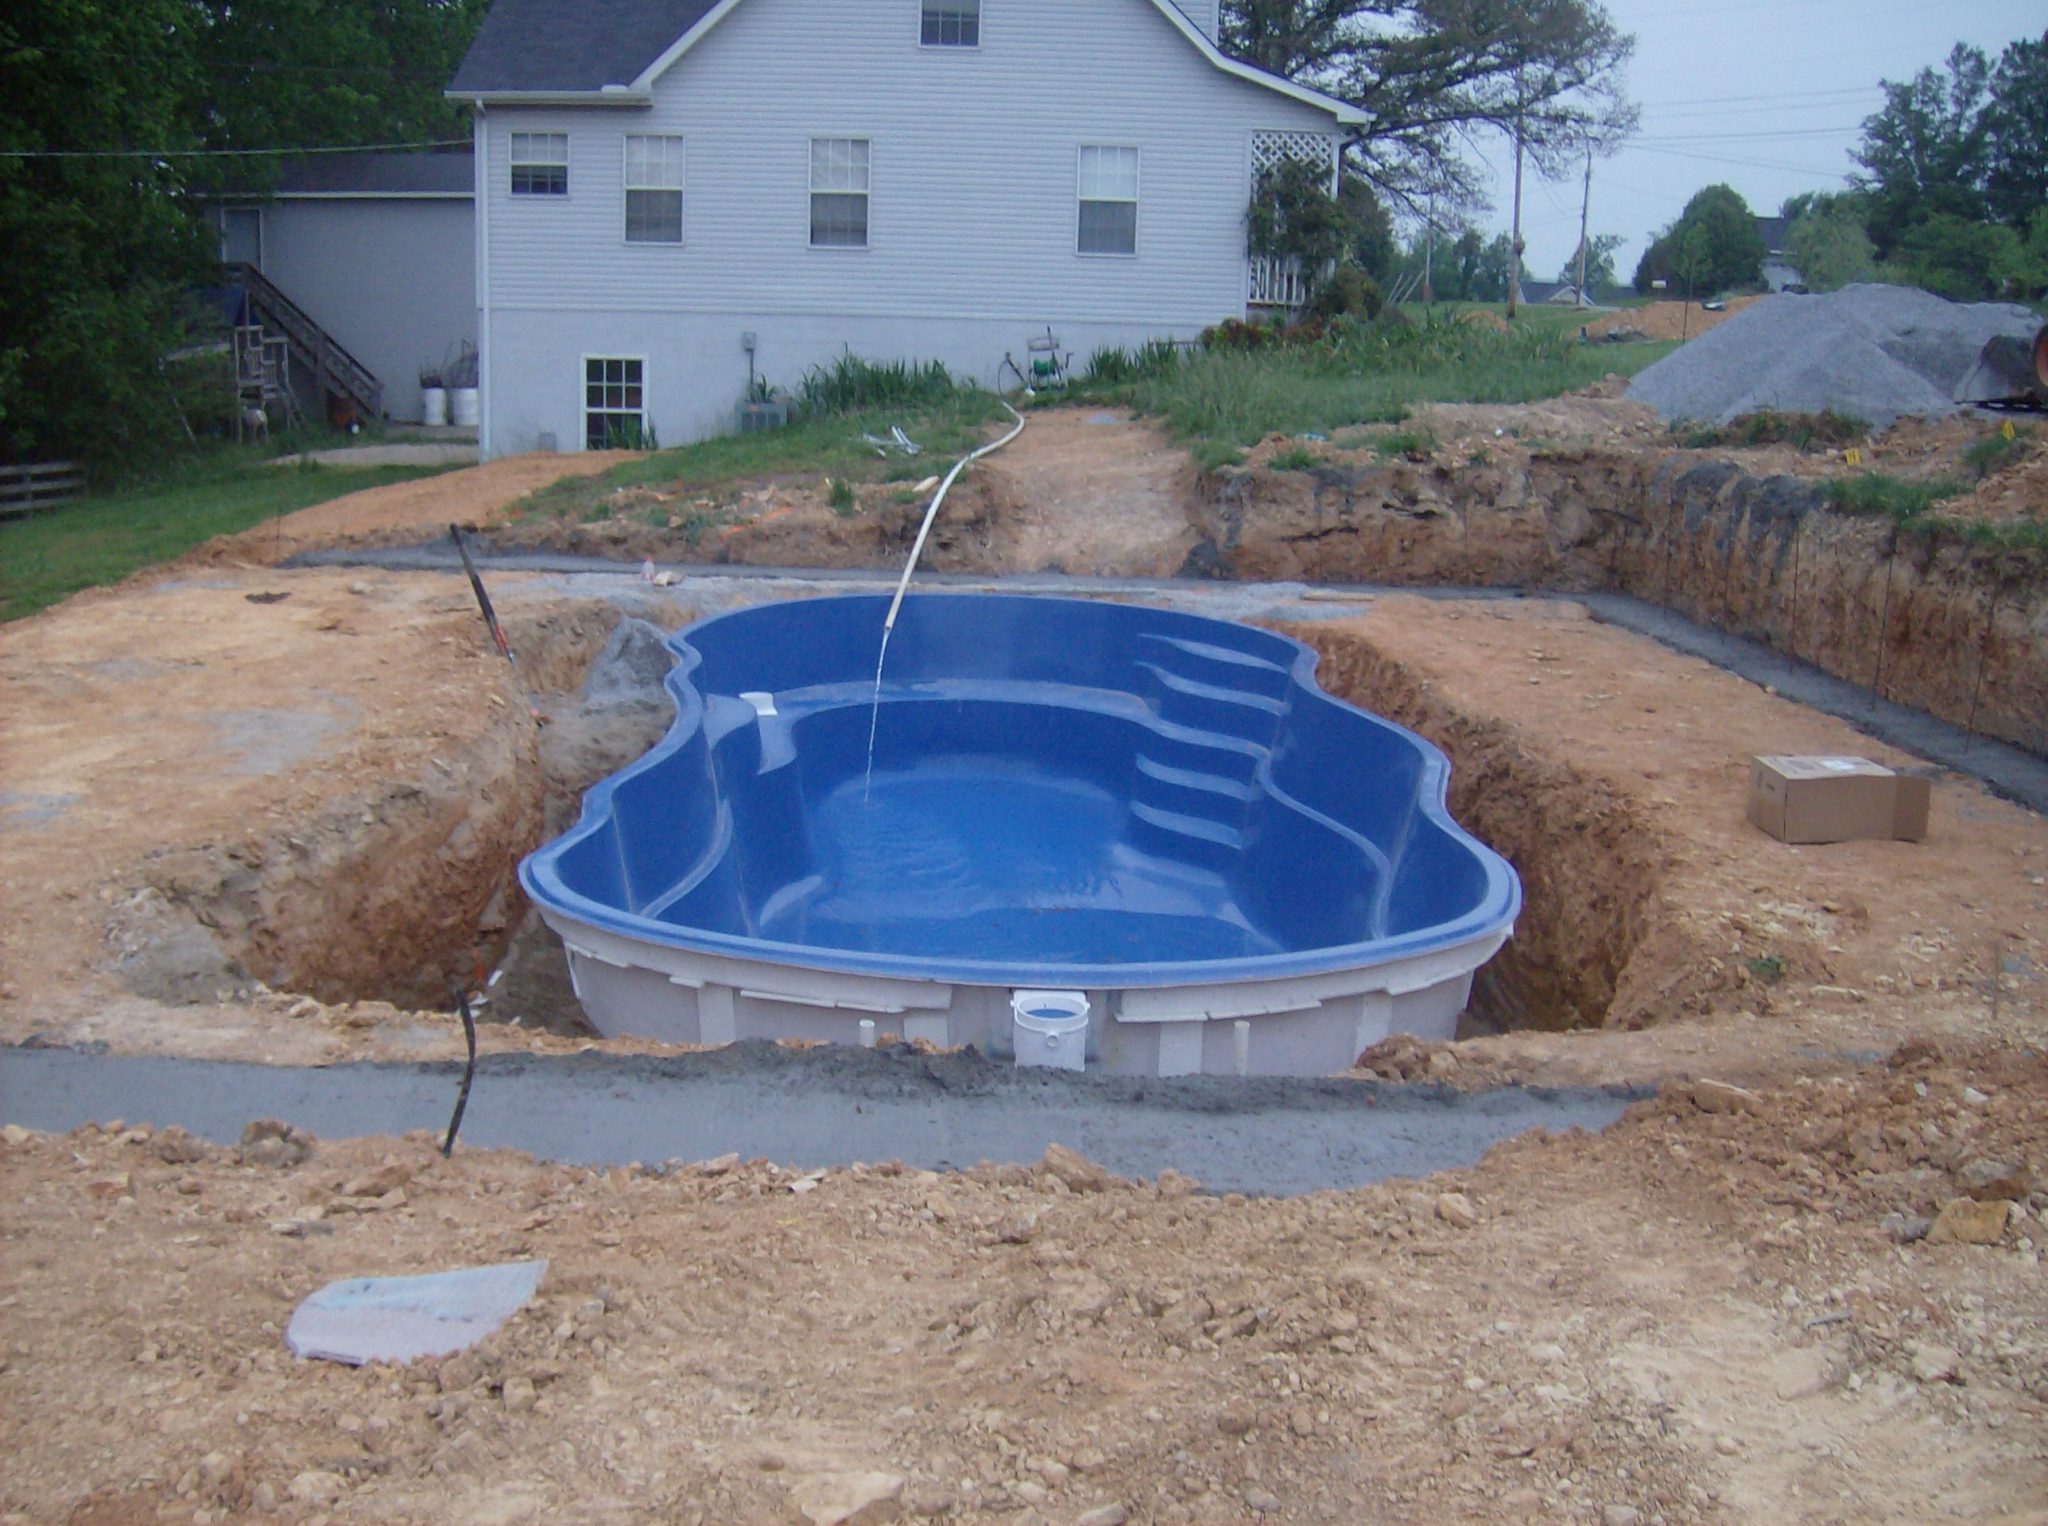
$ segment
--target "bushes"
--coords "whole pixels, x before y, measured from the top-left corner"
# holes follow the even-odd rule
[[[818,418],[888,409],[931,407],[954,401],[963,388],[940,361],[932,360],[919,364],[902,361],[875,362],[847,353],[828,367],[814,367],[803,379],[792,402],[792,413],[800,417]]]

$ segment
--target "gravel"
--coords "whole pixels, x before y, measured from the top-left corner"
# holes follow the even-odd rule
[[[2028,309],[2012,304],[1956,304],[1917,289],[1882,285],[1854,285],[1826,295],[1777,294],[1753,305],[1637,375],[1627,395],[1654,408],[1668,420],[1719,424],[1760,409],[1813,414],[1830,409],[1884,428],[1903,415],[1940,415],[1958,410],[1951,393],[1971,369],[1984,342],[1997,335],[2032,336],[2041,320]]]

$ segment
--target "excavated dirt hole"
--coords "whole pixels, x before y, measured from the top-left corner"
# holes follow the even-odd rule
[[[1285,629],[1321,653],[1318,679],[1329,692],[1416,730],[1443,749],[1452,761],[1448,807],[1459,822],[1510,860],[1523,878],[1524,906],[1512,939],[1478,974],[1460,1036],[1529,1028],[1553,1030],[1600,1025],[1613,1019],[1625,973],[1662,916],[1656,836],[1626,803],[1559,760],[1535,754],[1504,723],[1448,706],[1420,677],[1358,636],[1315,626],[1292,626]]]
[[[166,865],[161,880],[172,906],[189,912],[226,957],[276,988],[307,993],[329,1003],[371,999],[409,1007],[448,1007],[450,981],[496,971],[483,1016],[569,1035],[591,1032],[570,988],[558,940],[526,906],[512,876],[523,853],[573,822],[582,791],[658,741],[673,713],[658,683],[667,663],[656,629],[600,599],[513,614],[511,633],[542,727],[507,707],[482,732],[468,758],[440,765],[432,781],[392,781],[380,800],[344,802],[280,843],[248,844]],[[1478,976],[1463,1031],[1468,1034],[1527,1028],[1562,1029],[1633,1019],[1614,1010],[1626,969],[1661,917],[1656,839],[1629,806],[1556,759],[1532,753],[1505,724],[1447,706],[1419,677],[1354,635],[1306,625],[1291,632],[1322,652],[1321,680],[1330,691],[1409,726],[1443,747],[1453,761],[1450,807],[1457,819],[1512,860],[1524,880],[1525,906],[1512,941]],[[194,988],[168,999],[206,999],[219,983],[220,957],[201,957]]]

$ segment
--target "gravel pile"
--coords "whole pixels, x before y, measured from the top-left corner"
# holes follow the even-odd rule
[[[1984,342],[1997,335],[2032,336],[2041,320],[2028,309],[2013,304],[1957,304],[1915,289],[1883,285],[1855,285],[1827,295],[1775,295],[1757,303],[1639,373],[1626,395],[1655,409],[1667,419],[1719,424],[1758,410],[1815,413],[1831,409],[1883,428],[1904,415],[1942,415],[1958,409],[1950,394],[1971,369]]]

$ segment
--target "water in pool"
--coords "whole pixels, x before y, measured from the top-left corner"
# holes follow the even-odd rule
[[[811,821],[815,872],[771,898],[762,915],[762,936],[781,941],[864,951],[1057,963],[1083,961],[1141,962],[1252,956],[1276,951],[1276,942],[1249,924],[1222,876],[1150,858],[1119,842],[1125,804],[1098,786],[993,757],[953,757],[844,782],[821,800]]]

